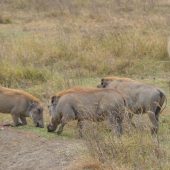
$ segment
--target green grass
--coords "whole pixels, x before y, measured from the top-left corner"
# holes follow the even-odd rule
[[[63,133],[60,135],[59,135],[55,132],[51,133],[47,132],[47,128],[46,126],[43,128],[36,128],[33,124],[31,119],[27,117],[28,125],[24,126],[14,127],[9,127],[16,130],[17,131],[29,132],[41,137],[51,140],[52,139],[60,139],[67,140],[77,138],[75,124],[74,122],[69,123],[64,129]],[[11,115],[7,115],[1,114],[0,117],[0,123],[1,125],[7,123],[12,123],[12,120]],[[50,122],[46,122],[46,124],[48,123]]]
[[[67,140],[75,138],[74,131],[73,129],[67,128],[66,129],[63,133],[64,134],[59,135],[58,136],[56,132],[51,133],[47,132],[47,128],[46,127],[44,128],[36,128],[33,126],[28,125],[26,126],[20,127],[16,127],[17,130],[34,133],[39,136],[42,137],[43,137],[50,140],[53,139],[57,139],[55,140],[60,139]]]

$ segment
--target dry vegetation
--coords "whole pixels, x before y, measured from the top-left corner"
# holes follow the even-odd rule
[[[127,76],[138,79],[142,78],[144,82],[148,82],[163,88],[167,94],[169,102],[170,86],[170,60],[167,49],[167,40],[170,35],[170,0],[77,0],[0,0],[0,7],[0,84],[4,86],[24,89],[41,98],[47,104],[50,95],[60,90],[75,85],[94,86],[99,83],[99,78],[108,75]],[[105,135],[100,136],[99,130],[96,131],[97,138],[88,133],[91,144],[90,150],[93,150],[94,157],[98,159],[105,166],[110,166],[110,169],[166,169],[170,166],[168,158],[170,149],[169,140],[170,140],[169,131],[170,118],[169,114],[165,114],[161,119],[160,136],[159,143],[155,143],[149,134],[140,132],[134,132],[134,135],[130,134],[125,135],[119,142],[117,139],[111,139],[107,133],[103,132]],[[169,111],[169,106],[165,113]],[[94,144],[98,143],[98,148]]]
[[[57,0],[29,0],[2,0],[0,6],[1,10],[0,15],[0,57],[2,62],[0,72],[0,83],[9,86],[27,86],[27,83],[40,83],[52,80],[75,77],[94,77],[102,75],[114,74],[122,75],[122,74],[141,77],[155,76],[162,77],[167,77],[169,69],[168,64],[160,61],[169,60],[167,50],[167,37],[169,34],[169,1],[153,1],[155,0],[143,1],[138,0],[124,1],[119,0],[111,1],[85,1],[77,0],[71,1],[65,0],[61,1]]]
[[[92,156],[102,164],[103,169],[117,170],[121,169],[125,170],[126,169],[136,169],[143,170],[148,169],[148,170],[152,169],[157,170],[165,169],[169,170],[169,152],[167,149],[169,144],[165,144],[169,137],[166,136],[167,131],[164,129],[167,128],[166,124],[161,122],[162,123],[161,128],[161,133],[156,137],[152,137],[149,130],[149,124],[144,121],[148,120],[141,118],[134,122],[139,126],[135,129],[126,124],[125,129],[124,135],[120,138],[115,138],[111,133],[106,130],[106,126],[99,124],[97,125],[95,124],[87,126],[85,132],[84,132],[87,145]],[[167,123],[170,123],[167,119]],[[140,121],[143,119],[143,122]]]

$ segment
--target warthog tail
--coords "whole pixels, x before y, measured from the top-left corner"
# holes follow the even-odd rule
[[[166,107],[167,105],[167,98],[165,94],[159,89],[158,90],[160,93],[161,100],[160,103],[160,108],[161,108],[160,112],[161,114]],[[161,106],[163,106],[164,104],[164,107]],[[165,104],[164,103],[165,101]]]

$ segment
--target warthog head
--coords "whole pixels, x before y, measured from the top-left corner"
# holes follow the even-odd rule
[[[51,118],[51,122],[48,124],[47,128],[48,132],[54,132],[57,128],[60,123],[61,122],[57,122],[52,119],[54,118]]]
[[[50,105],[48,107],[48,111],[49,109],[50,116],[54,115],[56,111],[56,107],[59,99],[59,96],[52,96],[51,98]]]
[[[101,79],[101,84],[97,85],[97,88],[106,88],[112,81],[113,80],[103,79],[105,78]]]
[[[51,118],[51,122],[48,124],[47,128],[48,132],[54,132],[57,128],[60,123],[61,118],[56,115],[57,114],[56,111],[57,105],[59,98],[59,96],[55,96],[51,97],[51,102],[49,106],[48,107]]]
[[[39,103],[35,102],[34,102],[30,104],[29,111],[28,110],[29,114],[33,120],[34,123],[36,127],[44,128],[43,115],[43,108]]]
[[[114,82],[113,81],[121,83],[126,82],[134,82],[134,80],[129,78],[117,77],[113,76],[111,77],[106,77],[101,79],[101,84],[97,85],[98,88],[105,88],[110,86],[110,83]]]
[[[59,115],[57,115],[54,117],[51,116],[51,120],[47,127],[48,132],[54,132],[57,128],[58,126],[61,122],[61,116]]]

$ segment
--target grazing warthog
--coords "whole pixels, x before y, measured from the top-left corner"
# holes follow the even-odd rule
[[[11,113],[13,120],[14,126],[25,125],[27,124],[26,117],[32,117],[34,123],[36,127],[44,127],[43,120],[43,108],[39,100],[30,94],[20,90],[6,88],[4,87],[0,87],[0,112],[3,113]]]
[[[144,84],[128,78],[111,77],[107,77],[102,79],[101,80],[101,84],[96,87],[101,88],[111,88],[115,90],[118,90],[123,93],[126,99],[129,112],[129,118],[132,119],[134,113],[135,114],[148,113],[150,120],[152,123],[153,127],[151,128],[152,134],[157,133],[159,124],[159,115],[161,111],[161,108],[163,112],[162,107],[166,99],[166,97],[164,93],[161,89],[154,87],[153,86]]]
[[[51,115],[51,121],[47,128],[48,132],[52,132],[56,130],[59,124],[61,124],[60,125],[57,132],[58,134],[62,133],[64,125],[71,120],[78,120],[77,124],[80,129],[79,130],[81,136],[82,136],[82,132],[81,131],[83,124],[83,120],[101,121],[107,119],[108,119],[112,128],[118,135],[122,133],[122,120],[124,115],[125,109],[125,103],[124,99],[120,93],[111,89],[86,88],[75,87],[59,93],[52,97],[51,100],[51,106],[49,106],[49,111]]]

